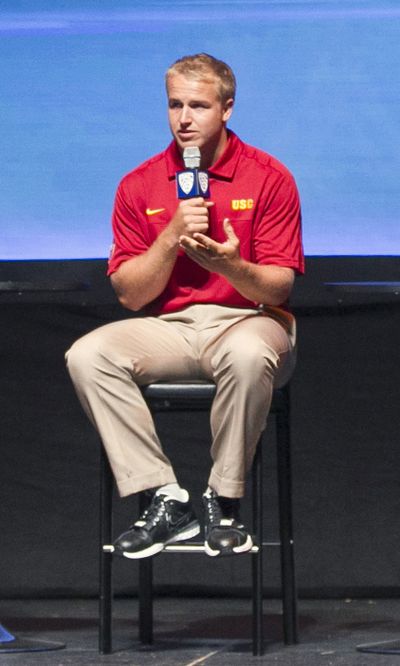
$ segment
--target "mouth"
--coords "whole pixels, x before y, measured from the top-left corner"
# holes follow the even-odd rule
[[[187,140],[195,138],[196,134],[196,132],[195,131],[187,130],[178,130],[177,135],[178,133],[179,138],[183,140]]]

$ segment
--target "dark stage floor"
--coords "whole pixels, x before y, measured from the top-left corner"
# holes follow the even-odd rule
[[[230,666],[262,663],[295,666],[361,665],[365,666],[400,665],[400,655],[363,654],[356,650],[356,645],[400,638],[400,600],[305,600],[299,602],[301,643],[292,647],[284,647],[281,642],[280,601],[265,600],[265,625],[266,647],[264,657],[252,657],[249,637],[251,633],[250,601],[246,599],[166,598],[157,599],[155,606],[155,645],[151,648],[143,648],[137,641],[136,600],[116,600],[114,610],[114,653],[106,656],[99,655],[97,649],[97,600],[6,600],[0,603],[0,619],[7,629],[20,637],[65,642],[65,649],[48,652],[9,654],[0,653],[0,665],[43,665],[62,666],[72,664],[128,664],[132,666]]]

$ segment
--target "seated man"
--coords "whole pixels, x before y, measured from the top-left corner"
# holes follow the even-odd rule
[[[129,558],[148,557],[162,550],[167,544],[195,536],[200,530],[187,490],[180,487],[169,459],[164,453],[139,387],[157,381],[209,379],[217,386],[211,413],[212,466],[203,497],[206,554],[214,556],[246,552],[252,547],[252,538],[239,518],[239,503],[271,401],[273,388],[284,385],[293,370],[295,351],[295,322],[286,305],[296,272],[303,272],[299,198],[294,180],[286,168],[272,156],[246,144],[227,128],[235,100],[235,79],[230,66],[204,53],[179,59],[166,72],[169,124],[173,139],[168,148],[127,174],[118,187],[113,215],[114,242],[108,266],[112,284],[122,305],[141,315],[103,326],[78,340],[67,353],[68,368],[82,406],[102,438],[121,497],[146,490],[151,491],[151,502],[141,517],[115,541],[115,551]],[[188,146],[200,149],[201,169],[208,171],[210,195],[177,199],[176,173],[184,170],[183,152]],[[190,457],[190,442],[180,455]]]

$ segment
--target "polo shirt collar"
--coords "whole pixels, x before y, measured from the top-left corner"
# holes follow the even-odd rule
[[[242,142],[233,131],[228,130],[228,143],[222,155],[218,160],[208,171],[210,175],[229,180],[233,179],[236,168],[242,149]],[[176,172],[184,168],[182,157],[175,141],[172,141],[166,150],[166,156],[168,175],[170,179],[175,178]]]

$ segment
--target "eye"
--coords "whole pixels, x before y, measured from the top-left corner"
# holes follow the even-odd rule
[[[182,106],[182,105],[179,101],[175,100],[170,100],[169,103],[169,108],[172,109],[181,108]]]

